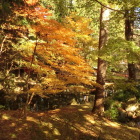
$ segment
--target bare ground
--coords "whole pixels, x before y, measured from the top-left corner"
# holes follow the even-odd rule
[[[0,111],[0,140],[140,140],[139,137],[140,133],[140,129],[139,129],[135,127],[130,127],[126,125],[115,122],[113,122],[105,118],[100,118],[90,112],[91,108],[91,107],[90,103],[86,105],[79,105],[64,107],[60,109],[53,110],[45,112],[28,112],[28,116],[26,121],[22,119],[21,111]]]

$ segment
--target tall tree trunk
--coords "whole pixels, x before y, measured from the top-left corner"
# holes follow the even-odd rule
[[[129,15],[130,11],[126,10],[125,13],[125,39],[128,41],[133,41],[133,34],[134,22],[133,18],[132,20],[130,16],[129,18]],[[129,80],[136,80],[136,71],[135,64],[132,62],[128,62],[128,76]]]
[[[93,113],[97,113],[98,115],[102,115],[104,112],[104,103],[105,87],[104,89],[105,82],[106,70],[107,68],[106,61],[101,58],[100,57],[100,52],[99,54],[98,61],[97,78],[97,83],[99,83],[102,87],[103,88],[98,87],[96,88],[96,92],[95,96],[94,105],[92,111]],[[106,14],[106,9],[102,7],[101,6],[100,17],[100,24],[99,41],[99,45],[98,47],[99,51],[104,47],[107,42],[107,26],[104,25],[106,25],[105,21],[109,20],[105,18],[108,18]]]

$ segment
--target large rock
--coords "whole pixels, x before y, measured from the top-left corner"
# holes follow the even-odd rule
[[[140,121],[140,120],[137,119],[140,117],[140,103],[138,103],[136,97],[132,97],[134,98],[130,98],[126,104],[126,108],[125,109],[127,113],[128,117],[129,118],[135,120],[133,121],[138,120],[136,122]]]
[[[126,105],[121,106],[124,108],[119,108],[118,110],[120,115],[120,119],[123,120],[127,121],[126,122],[131,120],[132,121],[137,122],[135,123],[140,122],[140,103],[138,103],[136,98],[134,97],[132,98],[131,98],[124,104]]]

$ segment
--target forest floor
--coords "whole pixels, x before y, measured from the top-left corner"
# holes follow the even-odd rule
[[[85,105],[75,105],[69,106],[54,110],[43,112],[28,112],[28,116],[26,120],[21,119],[21,112],[19,111],[0,111],[0,140],[139,140],[140,129],[126,125],[115,122],[109,120],[104,118],[100,118],[90,112],[91,108],[91,104],[87,104]]]

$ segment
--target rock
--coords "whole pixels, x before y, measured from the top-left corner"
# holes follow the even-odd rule
[[[135,112],[128,111],[127,113],[127,117],[130,119],[134,119],[136,116]]]
[[[137,103],[133,104],[129,104],[126,108],[125,110],[128,112],[134,112],[139,109],[139,104]]]

